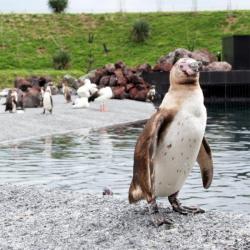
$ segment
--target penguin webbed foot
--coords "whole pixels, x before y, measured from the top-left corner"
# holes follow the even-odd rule
[[[169,226],[173,225],[173,221],[171,219],[167,218],[161,213],[159,212],[158,207],[156,201],[157,200],[154,200],[148,204],[150,205],[148,206],[151,219],[151,221],[155,227],[158,227],[164,225],[164,224]]]
[[[171,204],[174,211],[179,213],[183,215],[193,214],[204,213],[206,211],[198,207],[190,206],[192,207],[187,206],[183,206],[177,198],[178,192],[168,197],[170,204]]]

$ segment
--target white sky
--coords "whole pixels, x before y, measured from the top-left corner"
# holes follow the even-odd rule
[[[250,9],[250,0],[69,0],[69,6],[67,12],[75,13],[84,12],[100,13],[103,12],[116,12],[121,10],[129,12],[152,12],[160,10],[163,11],[189,11],[194,9],[194,4],[196,1],[198,10],[216,10],[237,9]],[[47,5],[48,0],[0,0],[0,13],[8,13],[12,12],[19,13],[49,13],[50,11]]]

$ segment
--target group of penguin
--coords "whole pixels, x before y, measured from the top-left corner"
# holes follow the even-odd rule
[[[23,96],[23,92],[19,89],[14,88],[9,90],[8,89],[8,93],[6,97],[5,106],[5,112],[16,113],[24,113]],[[52,97],[51,90],[50,86],[47,86],[45,90],[44,89],[42,86],[41,91],[41,102],[43,109],[43,114],[47,113],[45,112],[47,111],[51,113],[52,113],[53,107],[53,101]]]
[[[84,108],[89,108],[89,102],[96,101],[100,101],[104,102],[104,101],[113,97],[112,89],[110,87],[106,87],[98,89],[96,84],[91,83],[89,79],[84,79],[84,85],[78,88],[77,93],[78,97],[74,100],[73,104],[73,108],[77,109]],[[21,90],[15,88],[9,90],[6,98],[5,107],[5,112],[9,111],[11,113],[23,113],[24,111],[23,98],[23,94]],[[48,111],[51,115],[53,110],[53,101],[51,87],[49,83],[47,86],[41,88],[41,105],[43,108],[43,115]],[[67,103],[72,102],[72,93],[71,88],[64,83],[63,82],[62,91],[65,99]]]

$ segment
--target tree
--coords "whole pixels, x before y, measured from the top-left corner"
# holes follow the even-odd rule
[[[68,4],[68,0],[49,0],[48,3],[49,7],[53,10],[54,13],[60,13],[62,12],[67,8]]]

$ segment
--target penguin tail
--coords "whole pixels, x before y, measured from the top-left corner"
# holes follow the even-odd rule
[[[128,199],[130,204],[133,203],[137,202],[142,199],[144,198],[143,193],[140,186],[138,184],[134,183],[133,179],[132,182],[130,186],[129,191]]]

